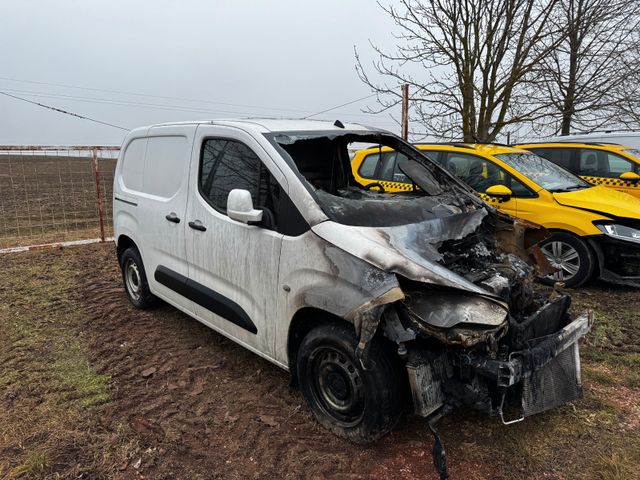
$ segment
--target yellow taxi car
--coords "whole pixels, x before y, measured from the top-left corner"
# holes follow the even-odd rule
[[[485,201],[508,214],[542,225],[553,235],[541,244],[541,250],[558,271],[542,280],[546,283],[561,281],[569,287],[578,287],[596,275],[604,280],[636,286],[640,286],[640,199],[602,186],[593,186],[567,170],[527,150],[497,145],[459,144],[424,144],[415,146],[429,158],[463,180]],[[371,148],[357,151],[351,161],[354,178],[364,186],[391,192],[410,191],[415,187],[397,166],[403,155],[388,148]]]
[[[601,185],[636,196],[640,199],[640,150],[616,144],[600,143],[533,143],[516,146],[533,152],[571,171],[593,185]]]

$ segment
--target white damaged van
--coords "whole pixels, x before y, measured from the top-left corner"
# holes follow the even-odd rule
[[[480,201],[464,184],[394,134],[358,125],[315,121],[262,120],[220,121],[160,125],[135,129],[125,139],[117,165],[113,191],[114,233],[127,296],[137,308],[148,308],[161,299],[291,373],[319,422],[336,434],[364,444],[388,433],[404,410],[431,419],[460,406],[477,408],[508,423],[581,397],[582,392],[578,341],[590,328],[590,315],[569,317],[570,297],[556,291],[550,298],[533,291],[532,280],[537,258],[543,260],[536,243],[546,237],[544,229],[507,217]],[[414,183],[405,192],[388,193],[381,184],[358,185],[352,174],[349,151],[371,145],[391,148],[399,155],[396,165]]]

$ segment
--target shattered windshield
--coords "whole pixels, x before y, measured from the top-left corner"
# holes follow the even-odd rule
[[[466,210],[468,205],[476,205],[476,200],[460,182],[413,147],[393,135],[381,132],[361,131],[350,131],[339,132],[331,131],[293,132],[278,132],[264,135],[280,153],[329,218],[342,224],[362,226],[392,226],[416,223]],[[352,159],[357,152],[366,148],[376,148],[380,152],[392,150],[396,152],[397,165],[383,165],[392,169],[397,168],[395,179],[402,178],[406,186],[401,191],[390,187],[383,174],[379,181],[359,183],[352,170]],[[384,162],[384,156],[378,155],[374,158]],[[411,174],[404,174],[404,169],[410,170]]]
[[[516,153],[498,154],[494,156],[499,159],[543,188],[552,192],[558,192],[576,190],[592,186],[577,176],[565,169],[542,157],[530,152],[525,153]]]

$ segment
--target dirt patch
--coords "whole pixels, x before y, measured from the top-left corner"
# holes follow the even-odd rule
[[[405,418],[392,433],[373,446],[355,446],[328,433],[315,422],[298,390],[290,387],[288,374],[166,305],[144,313],[131,307],[123,292],[112,245],[97,245],[0,257],[4,273],[0,294],[9,299],[0,312],[0,378],[8,376],[11,395],[0,394],[0,478],[39,478],[173,478],[435,478],[431,457],[432,440],[421,419]],[[613,330],[640,330],[640,325],[626,323],[640,299],[637,292],[623,291],[601,309],[599,304],[609,292],[595,287],[577,298],[576,308],[591,306],[612,322],[603,335],[591,335],[585,348],[586,399],[507,428],[474,412],[457,412],[438,424],[448,454],[451,478],[631,478],[640,468],[640,436],[637,406],[631,399],[640,397],[640,390],[630,382],[634,352],[632,346],[618,353]],[[67,393],[53,396],[59,382],[47,365],[66,364]],[[45,411],[34,416],[32,408],[43,404],[55,422],[45,422]],[[20,363],[11,363],[16,348],[26,349]],[[28,383],[15,374],[25,371],[38,381]],[[43,339],[34,345],[28,340],[37,334]],[[65,342],[73,346],[66,357]],[[59,338],[52,349],[48,339]]]

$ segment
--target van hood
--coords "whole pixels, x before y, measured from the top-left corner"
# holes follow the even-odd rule
[[[552,194],[555,200],[562,205],[595,212],[614,217],[640,218],[640,199],[622,192],[617,191],[608,187],[600,186],[593,187],[569,192],[556,192]]]
[[[448,240],[458,240],[474,232],[480,225],[487,214],[485,208],[473,211],[461,213],[412,224],[388,227],[367,227],[346,225],[331,221],[327,221],[313,226],[312,230],[322,239],[386,272],[395,273],[414,281],[458,289],[481,295],[495,296],[437,262],[442,261],[442,255],[438,250],[439,245]]]

